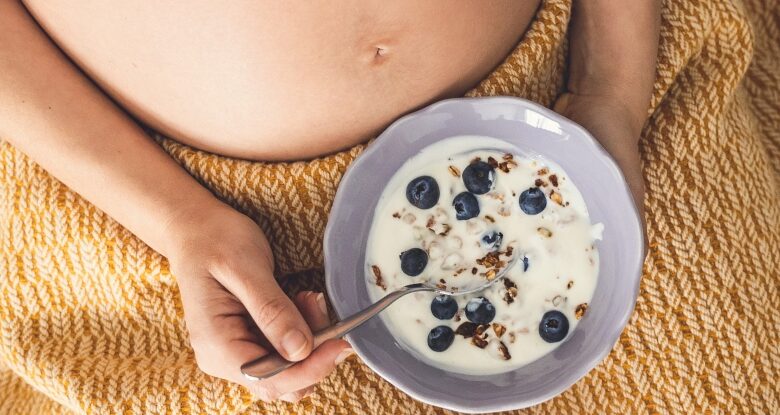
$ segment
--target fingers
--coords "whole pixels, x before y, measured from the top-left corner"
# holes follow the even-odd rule
[[[247,380],[240,371],[240,366],[244,363],[268,353],[259,344],[260,337],[251,330],[243,305],[230,293],[215,280],[211,278],[188,278],[179,281],[179,285],[191,344],[195,354],[196,361],[200,369],[207,374],[241,384]]]
[[[330,322],[327,309],[326,301],[323,293],[317,293],[310,291],[304,291],[297,294],[294,298],[294,302],[302,314],[307,323],[314,332],[321,330],[329,326]]]
[[[311,353],[312,345],[312,336],[310,328],[299,311],[278,285],[268,267],[257,258],[250,257],[240,264],[233,264],[231,271],[226,271],[234,274],[224,278],[226,286],[242,303],[251,316],[257,326],[275,349],[286,359],[292,361],[300,361]]]
[[[323,293],[319,293],[308,291],[303,291],[296,295],[293,301],[300,310],[313,332],[324,329],[330,325],[325,298]],[[285,393],[278,398],[286,402],[295,403],[311,395],[316,389],[315,384],[293,392]],[[346,349],[349,355],[352,349]],[[336,361],[340,360],[337,355]]]
[[[336,365],[337,360],[344,360],[340,354],[350,347],[347,342],[339,339],[326,341],[311,353],[309,357],[279,374],[268,379],[253,382],[247,385],[251,391],[262,398],[278,398],[283,394],[279,391],[297,391],[315,384],[331,373]],[[270,391],[272,396],[263,396]]]
[[[323,344],[304,361],[269,379],[261,381],[248,380],[240,371],[241,365],[267,353],[267,349],[260,346],[261,337],[253,329],[255,325],[248,317],[244,304],[215,279],[206,277],[182,279],[179,284],[192,345],[198,366],[207,374],[241,384],[246,387],[255,395],[266,401],[278,399],[282,396],[291,401],[298,400],[310,391],[310,387],[320,381],[332,371],[338,361],[343,360],[345,350],[350,346],[344,340],[332,340]],[[313,293],[302,293],[297,296],[295,301],[301,312],[292,304],[294,310],[309,331],[309,323],[317,330],[328,325],[328,315],[323,311],[324,297]]]
[[[336,365],[342,361],[353,352],[348,343],[340,339],[335,339],[326,342],[313,351],[311,355],[301,362],[279,374],[271,378],[250,383],[249,387],[252,392],[262,397],[266,391],[295,391],[293,392],[276,396],[282,399],[292,402],[301,399],[311,387],[332,372]],[[302,292],[295,296],[295,302],[306,320],[312,327],[314,331],[327,327],[330,322],[327,313],[323,312],[325,304],[324,296],[318,293]]]

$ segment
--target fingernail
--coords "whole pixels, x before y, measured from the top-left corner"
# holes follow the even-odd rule
[[[286,352],[290,359],[295,359],[302,353],[305,348],[307,344],[307,340],[305,335],[299,330],[290,330],[283,338],[281,343],[282,347]]]
[[[323,293],[318,293],[316,296],[316,301],[323,315],[327,316],[328,314],[327,305]]]
[[[337,365],[341,363],[347,358],[353,354],[354,354],[354,350],[351,348],[347,348],[343,350],[337,356],[335,360],[335,364]]]

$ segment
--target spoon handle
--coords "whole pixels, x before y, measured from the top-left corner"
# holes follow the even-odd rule
[[[341,337],[362,324],[383,310],[397,300],[407,294],[419,291],[436,291],[433,287],[422,284],[410,284],[390,293],[375,303],[365,309],[354,314],[331,326],[316,332],[313,337],[313,350],[328,340]],[[288,361],[275,351],[271,351],[270,353],[246,363],[241,366],[241,371],[248,379],[259,380],[268,378],[283,371],[297,363]]]

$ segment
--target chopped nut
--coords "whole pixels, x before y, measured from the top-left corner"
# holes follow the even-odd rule
[[[557,204],[562,206],[564,205],[563,202],[562,196],[557,192],[553,190],[550,194],[550,199],[557,203]]]
[[[507,291],[504,295],[503,300],[508,304],[513,303],[517,295],[518,291],[517,285],[514,282],[507,278],[505,278],[503,282],[505,287]]]
[[[537,230],[539,234],[547,238],[549,238],[552,236],[552,232],[548,229],[544,227],[538,227]]]
[[[485,324],[481,324],[476,327],[475,332],[476,335],[481,336],[485,333],[490,326],[491,325]]]
[[[510,153],[505,153],[502,157],[502,159],[506,161],[511,160],[513,160],[513,155]]]
[[[547,183],[541,179],[537,178],[534,183],[535,186],[538,187],[546,187],[547,185]]]
[[[515,288],[510,288],[504,295],[503,300],[508,304],[510,304],[514,302],[517,294],[517,289]]]
[[[426,227],[429,231],[439,235],[446,236],[451,229],[451,225],[444,223],[439,223],[433,215],[430,215],[426,223]]]
[[[488,344],[488,342],[484,339],[478,336],[473,336],[471,341],[474,345],[480,348],[485,348]]]
[[[392,217],[396,218],[400,218],[401,217],[400,213],[396,212],[395,211],[392,215]]]
[[[574,285],[574,281],[573,280],[569,280],[567,284],[567,289],[572,289],[570,288]]]
[[[415,222],[416,218],[416,216],[411,213],[407,213],[402,217],[402,221],[408,224],[411,224]]]
[[[459,268],[461,269],[456,270],[453,276],[456,276],[460,274],[466,270],[466,268]]]
[[[487,268],[492,268],[498,265],[500,261],[499,257],[499,253],[494,251],[488,253],[483,257],[476,260],[476,263],[483,266]]]
[[[499,323],[492,323],[492,328],[497,337],[501,337],[506,331],[506,327],[503,325]]]
[[[450,165],[448,168],[449,172],[455,177],[460,177],[460,171],[457,167]]]
[[[476,157],[470,161],[470,164],[473,164],[478,162],[481,161],[481,157],[478,156]]]
[[[510,245],[511,246],[508,246],[506,251],[505,256],[510,257],[512,256],[514,247]]]
[[[490,222],[493,223],[495,223],[495,219],[491,216],[489,215],[485,215],[485,219]]]
[[[487,163],[492,167],[494,168],[498,167],[498,161],[494,158],[491,156],[489,156],[488,159]]]
[[[384,290],[387,290],[386,284],[384,283],[381,272],[380,268],[376,265],[372,265],[371,268],[373,273],[375,277],[375,284]]]
[[[539,169],[537,172],[538,175],[543,176],[548,174],[549,170],[546,167]]]
[[[485,276],[488,281],[492,281],[496,276],[496,271],[493,269],[489,269],[491,270],[486,271]]]
[[[503,300],[508,304],[510,304],[514,302],[514,298],[508,292],[504,294]]]
[[[454,321],[457,322],[461,321],[461,317],[460,312],[459,310],[455,315],[454,317]]]
[[[503,158],[503,162],[499,163],[498,168],[506,173],[508,173],[511,169],[512,168],[517,166],[517,164],[513,159],[513,158],[510,153],[509,157],[508,158],[506,154],[501,158]]]
[[[461,324],[456,328],[455,333],[461,335],[466,338],[474,336],[477,326],[475,323],[469,322],[468,321]]]
[[[503,342],[499,342],[498,349],[500,352],[504,360],[510,360],[511,356],[506,346]]]
[[[558,180],[557,175],[553,174],[549,176],[549,179],[553,186],[558,187]]]
[[[575,316],[577,320],[581,319],[584,315],[586,312],[588,308],[588,303],[582,303],[577,306],[575,310]]]

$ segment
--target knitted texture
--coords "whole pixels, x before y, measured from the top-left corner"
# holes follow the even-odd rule
[[[778,293],[780,250],[780,17],[777,0],[667,0],[663,8],[660,54],[651,109],[640,145],[647,188],[646,211],[650,248],[635,312],[611,354],[589,374],[560,396],[530,409],[527,413],[780,413],[780,297]],[[318,386],[315,395],[297,404],[253,402],[244,389],[199,372],[187,339],[177,287],[166,260],[108,217],[7,144],[1,144],[0,157],[0,414],[72,413],[268,413],[367,414],[449,413],[413,400],[389,384],[353,357]],[[290,293],[303,289],[322,289],[322,232],[341,175],[363,146],[309,162],[257,163],[215,156],[157,137],[168,153],[218,196],[257,221],[269,237],[280,272],[292,275],[282,281]],[[565,67],[566,31],[571,9],[569,0],[546,0],[524,38],[506,61],[468,95],[511,95],[525,97],[550,106],[562,88]]]

